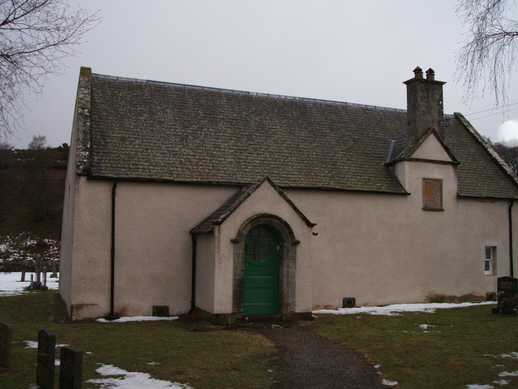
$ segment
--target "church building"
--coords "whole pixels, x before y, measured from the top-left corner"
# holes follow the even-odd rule
[[[73,320],[111,316],[175,315],[193,312],[218,324],[254,319],[297,320],[310,318],[317,308],[423,302],[431,292],[452,295],[495,293],[497,277],[513,275],[518,215],[518,178],[460,113],[443,114],[443,82],[435,80],[434,70],[415,69],[413,77],[406,81],[407,110],[107,76],[83,67],[80,72],[68,165],[62,235],[60,293]]]

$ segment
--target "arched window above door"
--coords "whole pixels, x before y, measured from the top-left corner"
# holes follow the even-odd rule
[[[279,240],[277,235],[273,229],[266,225],[259,225],[252,228],[247,234],[245,240],[245,254],[248,258],[250,260],[258,262],[262,262],[266,261],[274,254],[280,250]]]

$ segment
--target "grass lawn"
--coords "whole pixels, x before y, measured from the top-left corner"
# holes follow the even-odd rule
[[[150,373],[153,378],[186,384],[194,388],[267,388],[270,384],[276,356],[273,344],[258,334],[247,331],[225,331],[193,332],[187,323],[180,321],[117,323],[87,323],[59,324],[51,320],[56,311],[55,297],[57,292],[38,292],[17,296],[0,298],[0,322],[10,323],[14,329],[11,371],[0,374],[0,389],[24,389],[36,379],[36,350],[27,348],[25,341],[36,341],[39,329],[51,329],[56,335],[56,343],[69,345],[83,351],[83,388],[101,388],[86,380],[104,378],[95,371],[101,364],[112,365],[130,372]],[[363,314],[341,316],[319,315],[318,332],[365,353],[374,364],[378,364],[386,379],[399,382],[398,387],[410,389],[465,388],[470,384],[501,386],[492,382],[505,379],[509,383],[502,388],[518,388],[518,376],[500,377],[500,372],[518,372],[518,317],[491,315],[491,305],[466,308],[438,310],[434,313],[405,313],[400,316],[378,316]],[[59,359],[59,347],[55,353]]]
[[[323,335],[366,353],[371,362],[380,365],[380,369],[390,380],[398,382],[398,388],[414,389],[465,388],[470,384],[491,385],[497,388],[501,386],[493,381],[507,380],[509,384],[501,388],[518,388],[518,376],[499,376],[499,372],[518,372],[518,317],[495,315],[491,313],[491,306],[486,305],[466,308],[436,310],[435,313],[405,313],[400,316],[376,316],[367,314],[338,316],[332,315],[319,315],[320,323],[316,330]]]
[[[153,378],[186,384],[196,388],[267,388],[271,381],[271,375],[268,371],[274,363],[274,349],[271,343],[260,335],[242,331],[227,331],[193,332],[186,323],[175,321],[118,323],[93,323],[57,324],[52,321],[54,296],[57,292],[34,293],[0,298],[0,322],[7,322],[13,326],[13,337],[11,371],[0,374],[0,389],[26,389],[28,384],[36,382],[36,349],[26,349],[26,340],[37,341],[38,330],[49,329],[56,334],[56,344],[67,344],[83,351],[83,388],[101,388],[85,381],[102,377],[94,371],[102,364],[113,365],[127,371],[149,373]],[[59,370],[56,366],[56,388]],[[55,354],[58,360],[60,351],[58,347]]]

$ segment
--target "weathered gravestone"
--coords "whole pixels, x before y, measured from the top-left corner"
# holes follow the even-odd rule
[[[49,288],[48,288],[46,284],[47,282],[47,270],[46,266],[43,266],[42,270],[43,278],[43,283],[40,287],[40,290],[43,291],[48,291]]]
[[[36,384],[42,389],[54,389],[55,356],[55,347],[56,339],[55,335],[51,330],[39,330],[38,337],[37,371],[37,380]]]
[[[59,377],[59,389],[81,389],[82,377],[82,351],[65,345],[61,350],[60,374]]]
[[[518,306],[517,285],[517,279],[512,277],[501,277],[497,279],[498,291],[498,301],[498,313],[509,314],[515,314],[517,310]]]
[[[6,323],[1,323],[0,326],[0,372],[6,371],[10,368],[11,362],[11,356],[12,338],[13,330],[11,325]]]
[[[39,284],[41,284],[41,255],[39,254],[37,254],[34,256],[35,264],[36,282]]]
[[[41,255],[37,253],[34,257],[34,262],[35,262],[34,266],[36,275],[36,279],[34,282],[33,275],[31,275],[31,282],[29,286],[29,290],[39,290],[42,284],[41,281]]]
[[[57,278],[57,266],[55,261],[53,261],[52,264],[52,275],[51,273],[50,278]]]

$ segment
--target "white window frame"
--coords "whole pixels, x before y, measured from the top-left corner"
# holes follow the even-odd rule
[[[485,254],[484,269],[485,275],[495,275],[496,273],[496,247],[494,246],[486,246],[485,249]]]

